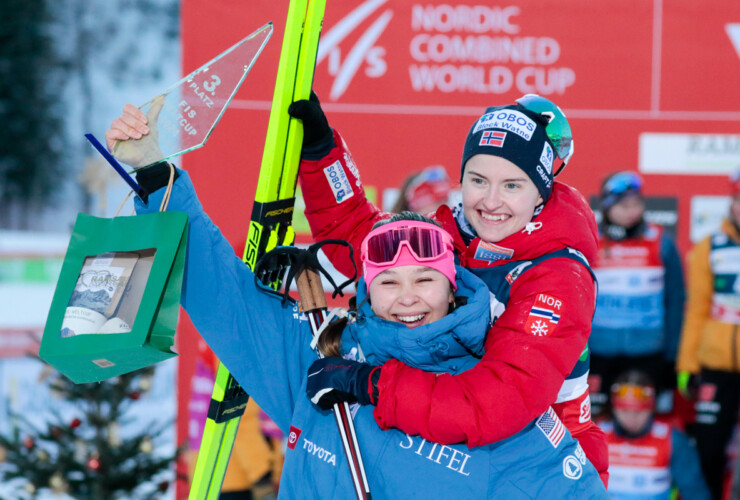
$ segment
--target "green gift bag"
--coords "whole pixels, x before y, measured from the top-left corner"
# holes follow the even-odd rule
[[[128,217],[100,218],[82,214],[78,215],[60,274],[41,342],[39,356],[77,384],[100,381],[145,367],[177,355],[172,351],[178,316],[187,240],[187,215],[182,212],[161,212]]]

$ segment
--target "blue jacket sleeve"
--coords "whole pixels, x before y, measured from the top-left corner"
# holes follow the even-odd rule
[[[661,243],[661,256],[665,269],[664,294],[665,317],[664,324],[666,341],[664,355],[667,360],[675,361],[677,353],[684,312],[685,292],[685,286],[681,261],[676,247],[671,238],[664,234]]]
[[[685,434],[679,430],[674,428],[672,431],[672,439],[671,462],[670,466],[673,483],[677,486],[682,498],[697,500],[710,500],[711,496],[703,475],[700,465],[698,453],[691,439]]]
[[[287,433],[297,397],[305,397],[301,388],[307,368],[317,355],[310,349],[310,330],[294,303],[283,304],[280,299],[259,289],[255,283],[253,273],[237,256],[225,238],[203,210],[187,173],[180,170],[171,195],[168,211],[182,211],[189,215],[187,251],[181,302],[198,331],[217,356],[237,380],[274,421]],[[137,213],[156,212],[164,194],[163,188],[150,195],[148,205],[136,198]]]

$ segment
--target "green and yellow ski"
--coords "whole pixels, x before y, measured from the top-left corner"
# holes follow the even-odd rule
[[[303,130],[301,122],[290,117],[287,110],[292,101],[309,98],[312,85],[318,46],[326,0],[290,0],[275,88],[258,183],[243,260],[253,271],[259,256],[278,245],[292,245],[295,235],[291,226]],[[216,500],[219,496],[238,426],[249,397],[221,363],[218,370],[188,500]]]

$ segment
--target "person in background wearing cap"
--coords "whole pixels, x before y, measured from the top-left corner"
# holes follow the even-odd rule
[[[629,368],[645,370],[658,385],[658,412],[669,412],[672,408],[672,392],[675,387],[675,361],[681,329],[685,296],[681,261],[675,244],[661,226],[646,222],[641,178],[633,172],[621,171],[608,176],[602,184],[600,206],[602,217],[600,225],[599,258],[594,268],[599,285],[597,303],[589,345],[591,352],[591,369],[589,380],[592,393],[593,413],[598,415],[609,410],[609,389],[616,375]]]
[[[465,443],[471,447],[494,443],[514,434],[551,405],[582,446],[606,484],[608,477],[608,451],[602,431],[591,421],[587,379],[589,355],[587,344],[597,289],[588,262],[597,259],[597,228],[593,214],[579,191],[554,180],[573,152],[570,127],[561,110],[549,100],[530,94],[509,105],[489,108],[473,123],[465,140],[461,165],[462,203],[455,207],[443,205],[432,215],[453,236],[459,262],[484,280],[491,291],[491,308],[495,323],[486,338],[486,352],[478,366],[457,376],[425,373],[394,359],[381,366],[375,418],[383,429],[394,428],[440,443]],[[315,239],[341,238],[350,241],[356,249],[375,222],[390,216],[367,201],[357,168],[340,134],[330,128],[315,93],[310,99],[293,103],[288,112],[304,122],[304,142],[299,175],[308,219]],[[343,188],[353,194],[339,193],[328,179],[328,170],[342,168]],[[352,274],[346,262],[329,250],[325,253],[340,272]]]
[[[405,180],[401,188],[396,202],[391,209],[391,213],[400,213],[406,211],[410,211],[422,214],[435,212],[439,206],[447,202],[451,189],[450,179],[444,167],[440,165],[426,167],[422,170],[411,175]]]
[[[679,390],[695,399],[696,421],[689,430],[696,438],[703,470],[714,499],[721,499],[727,463],[726,449],[738,420],[738,407],[740,403],[740,168],[730,178],[731,203],[729,215],[723,222],[720,230],[695,245],[688,258],[688,300],[677,360]]]
[[[610,480],[609,494],[612,499],[648,500],[673,498],[672,489],[676,486],[682,498],[689,500],[707,500],[711,498],[700,467],[698,455],[693,441],[671,421],[655,417],[655,387],[650,378],[644,371],[630,370],[617,376],[611,388],[612,418],[599,423],[606,433],[609,445]]]

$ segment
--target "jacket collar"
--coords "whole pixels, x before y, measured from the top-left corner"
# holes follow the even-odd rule
[[[457,296],[465,296],[468,302],[436,322],[412,329],[398,323],[379,318],[372,311],[367,298],[364,280],[359,281],[357,299],[360,306],[356,322],[349,324],[342,335],[342,350],[347,354],[357,349],[369,364],[378,365],[392,359],[397,359],[412,367],[438,373],[458,373],[472,367],[483,354],[485,337],[490,325],[490,294],[485,284],[470,272],[457,266]]]
[[[523,230],[509,236],[494,244],[482,241],[471,233],[472,229],[462,215],[460,210],[453,211],[447,206],[440,207],[435,216],[449,232],[456,233],[455,244],[462,262],[467,267],[485,267],[513,261],[530,260],[555,251],[570,247],[580,251],[590,263],[596,262],[598,247],[598,231],[593,213],[585,199],[577,190],[563,183],[555,182],[551,196],[545,204],[543,209]],[[475,257],[480,254],[491,255],[491,251],[498,259],[481,260]],[[486,252],[478,252],[479,245],[485,247]]]

